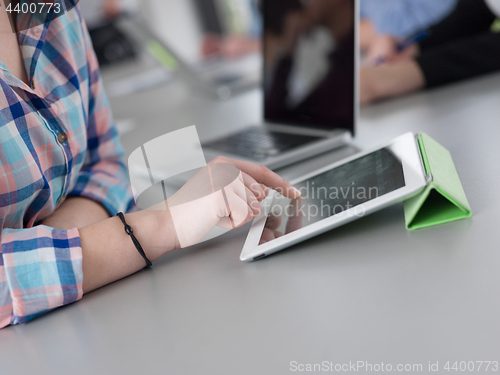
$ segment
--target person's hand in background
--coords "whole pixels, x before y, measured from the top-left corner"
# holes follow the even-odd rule
[[[361,68],[360,77],[360,104],[365,105],[383,99],[406,94],[420,89],[425,86],[425,78],[421,69],[415,59],[419,55],[420,51],[418,43],[412,44],[400,51],[402,41],[388,35],[382,35],[374,38],[367,51],[367,64]]]
[[[203,37],[203,39],[201,44],[201,48],[200,52],[202,57],[206,59],[206,58],[210,58],[221,54],[221,50],[222,38],[215,34],[208,34]]]
[[[414,44],[407,47],[402,50],[398,48],[403,41],[390,35],[378,35],[374,37],[367,50],[367,65],[379,65],[385,62],[395,62],[413,59],[419,54],[419,49],[418,44]]]
[[[203,39],[201,46],[201,54],[204,59],[221,56],[229,59],[242,57],[248,54],[259,52],[261,47],[260,40],[252,37],[240,35],[232,35],[224,38],[214,34],[208,34]]]
[[[425,78],[419,64],[414,60],[406,60],[398,62],[386,63],[376,66],[367,66],[362,68],[360,74],[360,104],[365,105],[375,101],[409,93],[421,89],[425,86]]]
[[[105,16],[108,21],[111,21],[118,17],[122,12],[122,2],[119,0],[104,0],[103,3],[103,11]]]
[[[362,52],[366,52],[375,38],[377,34],[372,22],[370,20],[366,19],[362,19],[360,22],[360,48]]]
[[[399,40],[389,35],[378,35],[377,33],[369,45],[367,49],[367,63],[370,65],[377,65],[384,61],[390,61],[398,54],[397,47],[400,42]]]

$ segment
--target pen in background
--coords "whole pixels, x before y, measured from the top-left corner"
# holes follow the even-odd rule
[[[412,35],[401,42],[396,46],[396,51],[399,53],[403,51],[413,45],[422,41],[428,37],[429,36],[429,32],[427,30],[423,30]],[[386,57],[378,57],[373,65],[377,66],[387,61]]]

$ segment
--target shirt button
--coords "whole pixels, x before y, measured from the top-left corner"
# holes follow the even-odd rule
[[[68,139],[68,137],[66,133],[64,132],[59,132],[57,136],[58,141],[62,144],[66,143]]]

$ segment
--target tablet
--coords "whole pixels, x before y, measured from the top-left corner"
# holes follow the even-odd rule
[[[427,184],[424,168],[416,136],[412,133],[407,133],[382,146],[360,153],[311,173],[291,182],[301,193],[301,198],[291,200],[273,191],[261,203],[262,210],[260,215],[254,220],[240,256],[241,261],[254,261],[312,237],[409,198],[419,193]]]

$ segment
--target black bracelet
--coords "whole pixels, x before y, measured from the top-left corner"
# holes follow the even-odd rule
[[[152,262],[148,259],[145,253],[140,244],[134,235],[132,227],[126,223],[123,212],[118,212],[117,215],[120,219],[124,225],[125,231],[131,238],[136,248],[145,261],[148,268],[152,266]]]

